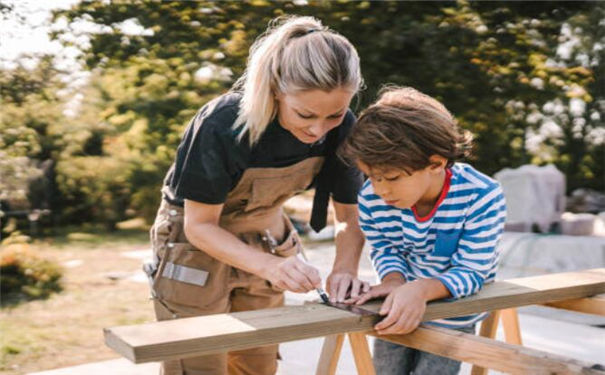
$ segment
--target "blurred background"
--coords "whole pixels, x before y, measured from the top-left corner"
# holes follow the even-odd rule
[[[504,184],[520,177],[521,181],[508,189],[507,200],[519,210],[508,214],[511,219],[526,214],[531,202],[549,197],[537,210],[548,217],[509,223],[508,229],[561,234],[567,221],[568,234],[596,235],[594,216],[590,216],[591,229],[569,226],[577,214],[597,214],[605,209],[605,2],[413,2],[305,1],[181,2],[131,1],[127,2],[62,0],[52,2],[0,0],[0,222],[2,245],[3,346],[0,370],[15,373],[110,357],[98,344],[87,345],[78,340],[101,299],[120,317],[99,324],[131,324],[152,319],[143,283],[137,283],[133,295],[113,296],[116,284],[133,276],[116,266],[138,267],[137,249],[146,249],[146,231],[157,211],[163,177],[173,160],[184,127],[199,108],[215,96],[225,92],[244,69],[249,46],[274,17],[285,14],[312,15],[348,38],[359,50],[366,87],[352,103],[356,114],[375,99],[378,88],[387,83],[414,87],[442,101],[464,127],[476,136],[474,155],[469,162],[490,176],[499,173]],[[83,325],[61,342],[44,341],[67,333],[48,333],[37,318],[51,320],[49,311],[87,303],[93,305],[71,320],[75,326],[80,318]],[[96,325],[88,337],[102,334]],[[58,351],[72,353],[65,359],[57,355]],[[109,258],[118,253],[127,257]]]

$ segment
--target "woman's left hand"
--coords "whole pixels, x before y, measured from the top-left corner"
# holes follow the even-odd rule
[[[361,294],[367,292],[370,288],[369,283],[359,280],[353,273],[340,271],[332,271],[327,280],[326,284],[326,288],[332,302],[343,302],[349,298],[356,298]]]

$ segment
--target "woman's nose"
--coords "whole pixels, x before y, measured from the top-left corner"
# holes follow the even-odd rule
[[[308,132],[312,134],[317,137],[322,137],[329,129],[325,126],[323,122],[318,122],[308,127]]]

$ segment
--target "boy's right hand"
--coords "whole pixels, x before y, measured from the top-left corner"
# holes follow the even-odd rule
[[[383,278],[382,283],[370,287],[369,291],[360,295],[359,297],[355,298],[351,298],[345,301],[345,303],[352,304],[360,305],[372,299],[388,296],[392,290],[404,284],[405,280],[401,274],[395,273],[390,273]]]
[[[269,267],[265,278],[275,286],[290,291],[298,293],[305,293],[317,288],[321,287],[321,278],[318,270],[295,256],[284,258],[278,257]]]

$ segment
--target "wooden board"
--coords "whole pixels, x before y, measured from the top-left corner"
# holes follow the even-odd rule
[[[605,371],[598,369],[603,367],[598,364],[588,363],[541,351],[512,344],[500,342],[492,339],[443,328],[421,326],[411,334],[403,335],[375,336],[381,339],[435,354],[444,356],[483,367],[514,374],[584,374],[605,375]]]
[[[105,340],[107,345],[123,356],[137,363],[189,357],[241,349],[315,337],[321,337],[340,333],[366,331],[372,328],[376,321],[376,317],[359,315],[320,304],[310,304],[302,306],[291,306],[273,309],[213,315],[129,326],[114,327],[105,329]],[[590,270],[530,277],[497,282],[486,286],[477,295],[450,302],[435,302],[428,305],[423,321],[464,315],[513,307],[586,297],[605,292],[605,269]],[[372,302],[363,307],[378,311],[381,302]]]
[[[603,295],[599,295],[592,297],[569,300],[563,301],[549,302],[544,304],[545,306],[590,314],[605,316],[605,294]]]

